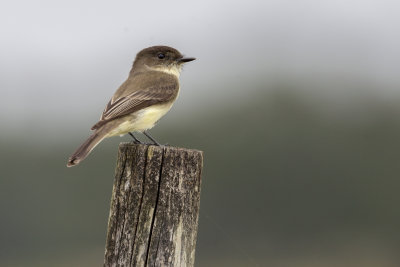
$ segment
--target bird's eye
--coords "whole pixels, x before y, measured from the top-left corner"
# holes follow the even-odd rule
[[[159,59],[164,59],[165,58],[165,54],[161,53],[159,53],[158,56]]]

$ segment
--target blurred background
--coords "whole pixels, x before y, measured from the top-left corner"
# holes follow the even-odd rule
[[[0,10],[0,87],[2,98],[0,109],[0,266],[98,266],[102,265],[114,170],[119,142],[130,141],[130,137],[116,137],[103,141],[81,165],[66,169],[67,157],[86,139],[110,97],[127,76],[136,53],[144,47],[161,44],[175,47],[186,55],[199,58],[186,66],[181,76],[181,94],[173,108],[151,132],[160,142],[205,151],[205,159],[196,260],[196,266],[399,266],[400,230],[399,196],[400,118],[399,68],[400,62],[400,5],[398,1],[375,0],[295,1],[270,0],[222,1],[78,1],[23,0],[2,2]]]

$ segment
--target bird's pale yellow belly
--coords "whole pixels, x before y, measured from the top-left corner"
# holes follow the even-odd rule
[[[107,136],[123,135],[129,132],[139,131],[143,131],[152,128],[158,120],[162,117],[169,111],[173,104],[173,101],[172,103],[151,106],[143,109],[137,112],[129,118],[129,117],[117,127],[110,132]]]

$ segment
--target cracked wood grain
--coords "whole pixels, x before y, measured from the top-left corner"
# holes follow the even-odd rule
[[[141,145],[129,143],[120,144],[115,176],[111,202],[107,234],[104,266],[194,266],[194,261],[200,202],[201,175],[203,163],[203,156],[201,151],[170,147],[161,147],[150,145]]]

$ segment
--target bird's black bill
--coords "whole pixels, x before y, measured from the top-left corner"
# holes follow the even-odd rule
[[[197,58],[191,57],[185,57],[178,59],[179,64],[180,63],[184,63],[192,61],[196,59]]]

